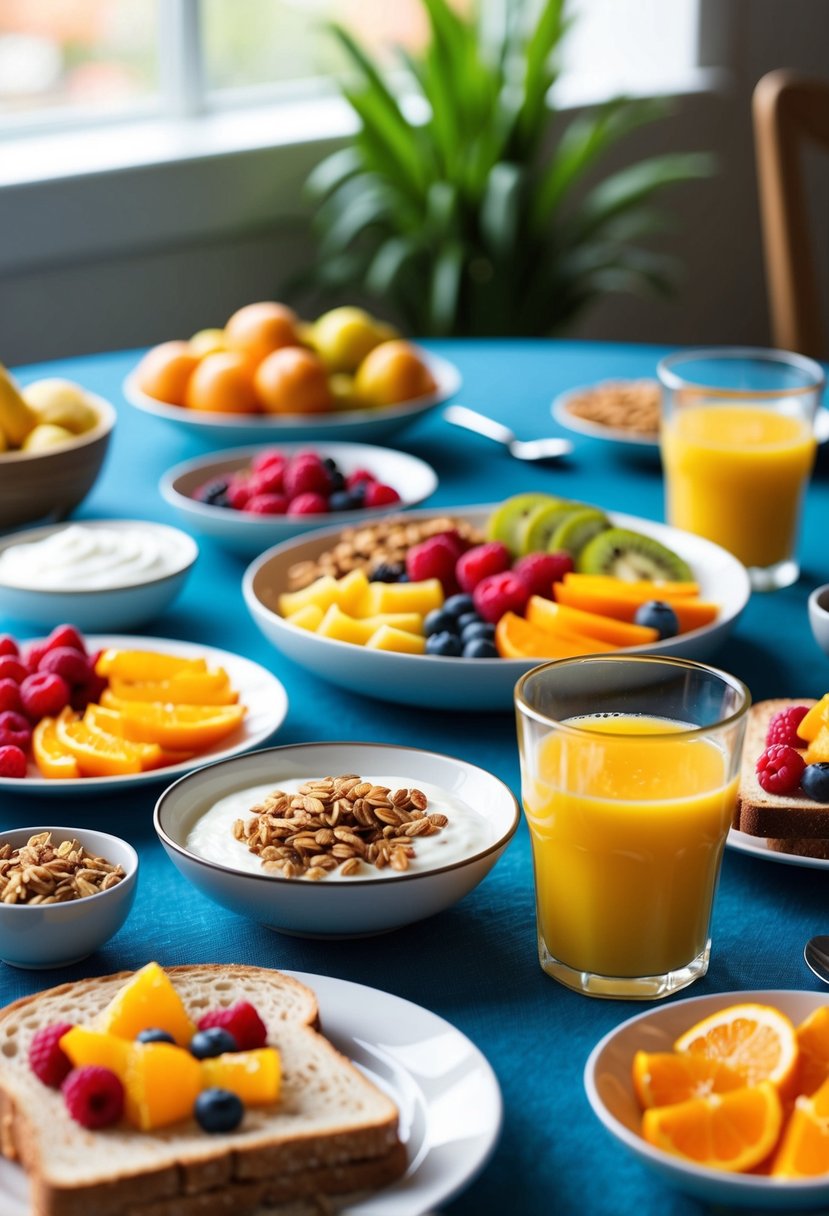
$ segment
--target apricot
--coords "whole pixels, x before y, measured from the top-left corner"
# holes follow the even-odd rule
[[[437,386],[429,368],[410,342],[400,339],[385,341],[371,350],[357,369],[354,382],[354,397],[360,405],[375,407],[412,400],[434,392]]]
[[[285,414],[301,414],[326,412],[333,408],[334,402],[328,381],[325,367],[319,356],[304,347],[294,346],[276,350],[265,358],[254,373],[254,384],[265,410],[270,413]]]
[[[313,326],[312,343],[330,372],[353,373],[366,356],[388,336],[364,309],[351,306],[343,306],[329,311],[321,315]]]
[[[142,359],[135,372],[135,379],[138,386],[144,393],[160,401],[175,405],[183,406],[189,381],[199,361],[186,341],[172,340],[161,344],[151,349]]]
[[[228,347],[245,355],[254,366],[258,364],[275,350],[285,347],[299,345],[300,339],[298,329],[299,321],[295,313],[288,306],[275,302],[265,301],[244,306],[235,312],[229,319],[225,327],[224,335]]]
[[[254,387],[250,365],[244,355],[237,352],[227,351],[208,354],[200,362],[190,378],[185,397],[185,404],[192,409],[210,412],[251,414],[259,410],[259,403]]]

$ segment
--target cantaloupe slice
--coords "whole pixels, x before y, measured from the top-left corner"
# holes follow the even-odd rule
[[[585,611],[616,618],[623,621],[634,622],[637,610],[645,601],[616,592],[612,594],[580,588],[570,583],[563,582],[555,585],[554,591],[556,602]],[[681,634],[711,624],[720,613],[720,605],[688,596],[667,600],[676,613]],[[660,599],[660,595],[647,598]]]
[[[614,576],[586,574],[575,572],[569,572],[563,577],[565,583],[596,591],[623,593],[638,598],[643,602],[652,599],[672,599],[678,597],[699,596],[699,584],[693,581],[625,580]]]

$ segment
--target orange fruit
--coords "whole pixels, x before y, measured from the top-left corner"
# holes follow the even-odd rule
[[[743,1078],[721,1061],[699,1054],[671,1052],[650,1053],[638,1050],[634,1058],[632,1073],[634,1087],[641,1105],[645,1108],[657,1107],[709,1096],[714,1093],[724,1093],[744,1086]]]
[[[793,1112],[783,1132],[781,1143],[773,1162],[771,1172],[772,1177],[793,1179],[829,1175],[829,1079],[811,1097],[803,1095],[797,1098]]]
[[[166,680],[134,682],[126,681],[114,676],[110,677],[109,690],[117,698],[130,701],[159,702],[169,705],[230,705],[238,701],[238,693],[231,687],[226,672],[219,670],[214,672],[181,673]]]
[[[96,1020],[97,1030],[126,1039],[134,1040],[142,1030],[150,1027],[167,1031],[182,1048],[188,1045],[196,1029],[186,1011],[180,997],[166,972],[155,962],[150,962],[131,976],[119,990]]]
[[[789,1017],[772,1007],[748,1003],[727,1007],[702,1020],[680,1037],[674,1045],[676,1051],[705,1055],[726,1064],[742,1076],[747,1085],[755,1085],[762,1081],[769,1081],[779,1088],[788,1088],[795,1078],[799,1052],[795,1029]]]
[[[259,411],[259,404],[254,388],[250,367],[243,354],[233,351],[209,353],[199,363],[188,382],[184,404],[190,408],[212,413],[252,413]]]
[[[123,1079],[125,1094],[125,1112],[128,1122],[143,1131],[148,1131],[192,1117],[193,1107],[201,1089],[201,1063],[184,1048],[165,1042],[146,1043],[133,1043]]]
[[[131,1048],[129,1043],[125,1038],[86,1027],[82,1025],[76,1025],[60,1038],[60,1047],[75,1067],[80,1067],[93,1065],[107,1068],[114,1072],[123,1080]]]
[[[807,1095],[813,1094],[829,1077],[829,1005],[822,1005],[815,1009],[797,1028],[796,1033],[800,1056],[797,1081],[798,1092]]]
[[[368,353],[357,369],[353,389],[355,400],[359,405],[375,407],[413,400],[434,392],[437,386],[429,368],[413,346],[402,338],[383,342]]]
[[[643,602],[654,599],[672,599],[699,595],[699,584],[693,581],[647,580],[649,579],[629,580],[610,575],[583,574],[574,570],[565,574],[563,581],[567,584],[578,586],[591,590],[611,593],[616,592]]]
[[[55,718],[44,717],[35,725],[32,736],[32,752],[40,773],[46,778],[55,779],[75,779],[81,775],[77,762],[73,754],[58,738]]]
[[[203,750],[233,732],[242,722],[245,712],[244,706],[238,704],[225,706],[167,705],[160,703],[124,700],[113,695],[110,690],[105,690],[100,699],[105,708],[118,711],[123,722],[124,736],[127,740],[159,743],[162,748],[197,752]]]
[[[758,1084],[647,1110],[643,1115],[642,1130],[644,1139],[655,1147],[700,1165],[731,1172],[748,1170],[757,1165],[773,1150],[781,1130],[783,1119],[781,1100],[774,1085],[765,1081]]]
[[[603,653],[619,648],[611,643],[581,636],[568,631],[557,635],[540,628],[514,613],[508,611],[498,621],[495,632],[495,640],[499,655],[503,658],[562,658],[594,653]]]
[[[624,581],[620,580],[614,590],[597,589],[566,581],[556,584],[554,593],[556,601],[571,607],[629,622],[633,622],[641,602],[640,593],[628,594]],[[721,608],[717,603],[700,600],[690,595],[661,595],[657,597],[670,603],[677,617],[681,634],[707,625],[716,620]]]
[[[125,729],[124,719],[117,711],[92,703],[86,707],[82,720],[94,731],[107,733],[129,741],[132,746],[139,751],[142,772],[186,762],[193,757],[193,751],[163,749],[157,743],[131,739]]]
[[[80,775],[86,777],[113,776],[135,774],[142,771],[141,751],[125,739],[91,728],[89,724],[64,711],[56,721],[56,733],[59,743],[74,756]]]
[[[266,412],[279,414],[294,413],[300,414],[327,412],[333,408],[334,402],[324,364],[318,355],[303,347],[295,346],[276,350],[265,358],[254,373],[254,384]]]
[[[659,635],[656,629],[631,623],[565,606],[548,599],[535,595],[530,597],[526,611],[526,619],[532,624],[553,633],[576,633],[623,647],[627,646],[646,645],[658,640]]]
[[[135,371],[135,380],[141,390],[155,399],[174,405],[183,406],[189,381],[199,361],[187,342],[175,340],[156,345],[144,356]]]
[[[206,1059],[201,1062],[203,1088],[216,1087],[232,1091],[247,1105],[263,1105],[275,1102],[279,1095],[281,1076],[280,1057],[276,1049],[267,1047],[253,1050],[229,1053]]]
[[[99,654],[95,667],[96,674],[103,676],[115,676],[125,680],[142,681],[167,679],[182,672],[203,672],[208,669],[204,658],[186,659],[160,652],[110,649],[105,649]]]
[[[236,311],[227,322],[224,333],[225,340],[230,348],[243,354],[251,364],[256,365],[272,352],[283,347],[300,345],[299,321],[293,310],[281,303],[267,301],[247,305]]]

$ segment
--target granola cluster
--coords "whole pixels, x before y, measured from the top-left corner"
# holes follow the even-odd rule
[[[9,843],[0,846],[0,901],[7,904],[50,904],[80,899],[111,888],[126,876],[123,868],[91,854],[75,839],[53,845],[50,833],[45,832],[31,837],[26,845],[14,850]]]

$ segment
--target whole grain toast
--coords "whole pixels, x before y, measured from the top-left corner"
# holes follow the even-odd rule
[[[242,1125],[233,1134],[206,1134],[192,1119],[148,1134],[122,1125],[90,1132],[71,1120],[60,1093],[43,1085],[30,1070],[27,1057],[30,1040],[40,1027],[62,1021],[91,1025],[128,978],[129,973],[78,981],[19,1000],[0,1012],[0,1152],[20,1163],[30,1177],[33,1216],[203,1216],[224,1211],[241,1216],[262,1206],[299,1204],[302,1211],[317,1196],[376,1189],[404,1173],[407,1159],[398,1136],[398,1112],[393,1103],[313,1028],[318,1022],[317,999],[307,987],[278,972],[256,967],[199,965],[167,969],[191,1017],[197,1019],[205,1011],[248,1000],[256,1006],[268,1029],[268,1042],[280,1051],[283,1074],[280,1101],[273,1107],[247,1109]]]

